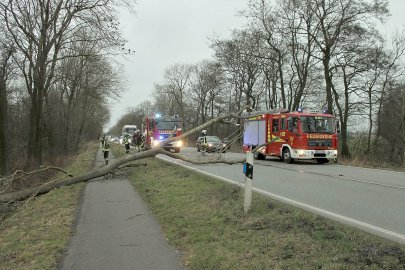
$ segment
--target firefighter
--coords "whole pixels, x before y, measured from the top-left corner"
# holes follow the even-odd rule
[[[204,155],[205,157],[207,149],[208,145],[206,135],[207,137],[207,132],[206,130],[202,130],[201,147],[202,151],[202,155]]]
[[[130,149],[129,134],[125,134],[123,141],[123,145],[124,143],[126,153],[128,154]]]
[[[104,144],[106,140],[107,142],[107,138],[105,133],[101,139],[101,146],[104,147]]]
[[[142,145],[142,137],[139,130],[136,130],[134,134],[133,135],[133,142],[132,142],[135,147],[137,147],[138,151],[139,152],[140,152]]]
[[[102,148],[105,164],[106,165],[108,165],[109,158],[110,144],[108,141],[109,140],[104,140],[103,144],[103,148]]]

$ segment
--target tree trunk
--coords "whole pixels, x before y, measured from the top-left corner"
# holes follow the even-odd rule
[[[7,175],[9,170],[8,165],[9,165],[8,144],[8,107],[6,87],[6,83],[4,79],[3,69],[0,69],[0,175]]]
[[[42,123],[41,119],[42,109],[42,98],[38,94],[34,94],[31,99],[31,104],[29,120],[29,128],[27,154],[27,167],[38,167],[42,162],[42,152],[41,135],[40,137]]]
[[[351,156],[349,148],[347,142],[347,122],[343,121],[342,121],[340,141],[339,144],[340,142],[341,151],[340,155],[343,157],[350,158]]]
[[[368,109],[368,115],[369,125],[367,141],[367,146],[366,153],[368,153],[370,152],[371,144],[371,138],[373,126],[372,111],[372,89],[369,89],[368,94],[368,100],[369,104]]]
[[[333,112],[333,107],[332,88],[332,79],[330,73],[330,49],[326,49],[323,51],[324,55],[323,61],[324,69],[324,75],[326,87],[326,100],[328,113],[332,114]]]

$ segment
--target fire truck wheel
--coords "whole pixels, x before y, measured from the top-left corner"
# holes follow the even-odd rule
[[[324,159],[318,158],[317,161],[320,165],[321,164],[328,163],[330,161],[328,159]]]
[[[294,160],[291,156],[290,150],[287,148],[283,150],[283,158],[284,162],[289,164],[294,162]]]
[[[180,151],[180,148],[174,148],[174,152],[177,153],[181,152]]]
[[[262,154],[257,152],[254,153],[254,158],[258,160],[264,160],[265,158],[266,157]]]

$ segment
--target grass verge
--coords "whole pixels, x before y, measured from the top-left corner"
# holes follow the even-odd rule
[[[240,188],[208,177],[202,176],[180,167],[165,163],[156,159],[145,159],[149,165],[144,169],[134,169],[131,173],[131,181],[157,217],[168,241],[184,254],[183,262],[192,269],[340,269],[405,269],[405,247],[377,237],[290,206],[283,204],[255,193],[251,212],[245,216],[243,212],[243,192]]]
[[[80,183],[75,185],[59,188],[52,191],[44,195],[34,198],[17,209],[5,220],[0,225],[0,269],[31,269],[55,269],[57,264],[57,260],[67,246],[71,236],[72,225],[79,200],[80,195],[86,183]],[[78,175],[92,168],[95,155],[99,145],[89,144],[83,150],[66,170],[74,175]]]

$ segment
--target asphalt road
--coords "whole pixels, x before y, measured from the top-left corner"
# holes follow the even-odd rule
[[[311,161],[298,162],[294,164],[287,164],[275,159],[261,161],[255,160],[253,186],[254,190],[276,199],[341,222],[398,242],[405,245],[405,173],[398,172],[338,165],[333,163],[321,165]],[[175,161],[167,156],[161,155],[162,158],[202,172],[206,174],[218,177],[222,180],[242,185],[244,181],[241,164],[230,165],[220,164],[194,165],[181,161]],[[180,154],[199,159],[205,159],[195,148],[183,148]],[[225,158],[243,157],[243,154],[233,153],[227,153],[223,154]]]

